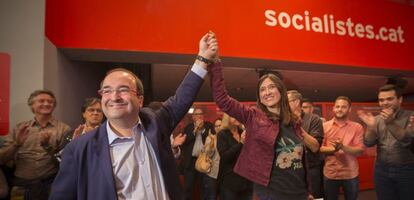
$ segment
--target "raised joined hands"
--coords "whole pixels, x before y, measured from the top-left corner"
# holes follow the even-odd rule
[[[199,43],[199,51],[198,55],[199,55],[210,60],[215,61],[218,57],[218,44],[217,39],[214,32],[210,31],[204,35],[201,39]]]

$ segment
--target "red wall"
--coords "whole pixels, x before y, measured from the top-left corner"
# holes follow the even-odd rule
[[[10,97],[10,57],[8,54],[4,53],[0,53],[0,135],[5,135],[8,133],[9,125],[9,111],[10,103],[9,105]]]
[[[56,45],[61,48],[70,48],[168,53],[175,54],[192,54],[196,52],[198,39],[209,29],[217,33],[220,44],[220,52],[222,56],[242,58],[300,62],[380,69],[414,70],[414,22],[414,7],[383,0],[350,1],[346,0],[317,0],[245,1],[225,0],[195,1],[179,0],[175,1],[163,0],[152,1],[138,0],[126,0],[122,1],[110,0],[46,0],[46,36]],[[306,16],[312,28],[299,30],[293,27],[293,17],[297,14],[303,17],[301,21],[295,20],[295,24],[306,26]],[[336,24],[340,22],[347,23],[349,18],[350,24],[345,27],[345,35],[339,35],[340,29]],[[273,12],[278,24],[269,25],[273,20],[266,15],[267,11]],[[383,41],[379,36],[381,27],[385,28],[381,35],[385,35],[387,40]],[[368,32],[368,26],[372,26],[373,36]],[[287,28],[288,16],[291,25]]]

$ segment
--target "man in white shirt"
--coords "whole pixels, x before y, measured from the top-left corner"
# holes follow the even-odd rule
[[[97,129],[89,134],[82,135],[67,146],[64,152],[60,170],[53,184],[51,199],[146,199],[150,200],[183,199],[183,192],[179,182],[178,175],[171,149],[170,136],[171,132],[184,116],[192,104],[207,72],[207,65],[212,64],[218,49],[218,45],[214,33],[210,32],[203,36],[200,42],[199,54],[191,70],[186,76],[174,95],[164,102],[162,108],[156,111],[148,108],[142,108],[143,102],[143,86],[138,77],[130,71],[120,68],[109,71],[102,83],[99,92],[102,96],[102,109],[108,121],[104,123]]]

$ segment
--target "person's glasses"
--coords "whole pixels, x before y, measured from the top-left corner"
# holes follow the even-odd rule
[[[193,115],[199,116],[205,114],[203,113],[193,113]]]
[[[98,89],[98,93],[102,96],[109,96],[113,94],[113,93],[122,95],[126,95],[132,93],[134,93],[138,95],[137,91],[126,87],[120,87],[122,88],[114,89],[110,88],[106,88],[99,90]]]
[[[102,109],[90,108],[86,109],[87,112],[92,113],[97,112],[98,113],[102,113]]]

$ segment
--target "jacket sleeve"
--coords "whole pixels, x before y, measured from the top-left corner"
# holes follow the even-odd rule
[[[249,106],[241,104],[241,103],[234,99],[229,96],[225,88],[224,79],[222,71],[222,66],[221,61],[212,65],[210,69],[210,83],[213,95],[214,100],[219,108],[224,112],[231,116],[235,118],[243,124],[247,124],[246,123],[252,115],[253,109],[249,108]]]
[[[313,136],[318,142],[321,147],[322,145],[324,134],[323,126],[322,121],[318,116],[314,115],[312,118],[309,130],[309,134]]]
[[[204,81],[204,79],[196,74],[196,73],[190,70],[185,77],[176,91],[175,95],[171,97],[163,103],[165,110],[170,116],[171,121],[167,122],[172,129],[174,129],[187,112],[192,105]]]
[[[60,165],[60,169],[53,183],[49,200],[73,200],[77,199],[77,184],[78,184],[76,171],[77,167],[77,163],[74,157],[73,147],[73,143],[69,143],[66,147],[63,153],[63,159]]]

